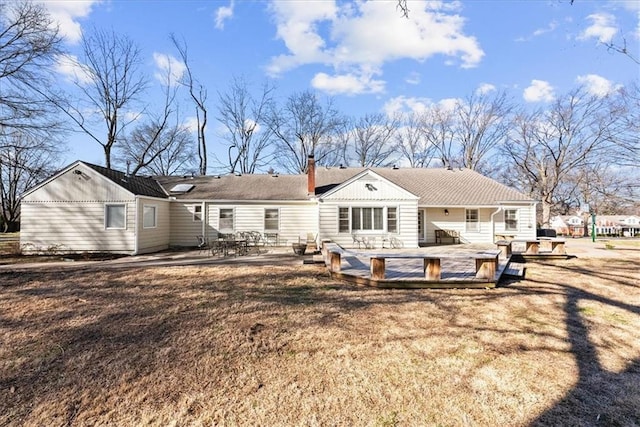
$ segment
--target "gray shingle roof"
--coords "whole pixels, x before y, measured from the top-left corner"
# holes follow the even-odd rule
[[[177,199],[200,200],[283,200],[309,200],[307,192],[307,175],[279,175],[275,176],[263,174],[237,176],[233,175],[215,176],[197,176],[193,177],[163,176],[156,178],[168,192],[174,185],[182,183],[194,185],[193,189],[185,193],[169,194]]]
[[[407,168],[369,168],[373,171],[392,182],[419,197],[419,204],[423,206],[488,206],[507,201],[518,201],[529,202],[533,200],[513,189],[469,169],[461,169],[423,168],[419,169]],[[329,168],[319,167],[316,172],[316,194],[322,194],[366,169],[367,168]]]
[[[125,173],[86,163],[85,164],[135,194],[166,198],[168,194],[176,199],[197,200],[230,200],[279,201],[288,200],[299,201],[308,200],[306,175],[277,175],[257,174],[253,175],[191,176],[126,177]],[[509,201],[532,202],[530,198],[513,189],[499,183],[476,172],[466,169],[455,169],[451,170],[436,168],[413,169],[409,168],[370,168],[371,170],[420,198],[418,203],[423,206],[490,206]],[[316,195],[320,196],[367,169],[355,168],[324,167],[318,166],[316,170]],[[189,184],[194,186],[189,192],[171,194],[169,190],[178,184]]]

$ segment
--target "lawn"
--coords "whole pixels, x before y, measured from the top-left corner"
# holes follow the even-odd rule
[[[640,264],[637,259],[601,260],[574,259],[545,264],[528,264],[527,279],[489,290],[378,290],[330,280],[322,267],[209,266],[111,270],[107,269],[53,268],[15,273],[0,271],[0,425],[324,425],[409,426],[640,425]]]

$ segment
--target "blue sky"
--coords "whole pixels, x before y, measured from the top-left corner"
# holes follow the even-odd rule
[[[138,44],[142,52],[145,72],[153,83],[147,98],[151,101],[161,86],[152,77],[168,62],[177,73],[182,69],[168,35],[173,33],[187,42],[193,73],[209,90],[209,114],[215,118],[217,92],[227,90],[233,76],[243,76],[257,87],[267,80],[277,84],[277,96],[284,98],[297,91],[313,89],[323,96],[332,96],[336,106],[347,115],[359,116],[367,113],[418,110],[432,104],[466,96],[475,91],[506,90],[517,102],[534,107],[541,107],[582,83],[595,93],[602,93],[640,78],[640,66],[626,56],[609,51],[603,43],[627,44],[628,52],[640,59],[640,1],[601,1],[535,0],[409,1],[409,19],[401,17],[394,0],[352,1],[304,1],[290,0],[274,1],[124,0],[78,1],[44,1],[59,24],[70,55],[78,55],[80,35],[92,27],[111,29],[127,35]],[[79,159],[102,164],[104,160],[100,146],[81,135],[70,135],[66,163]],[[57,69],[62,87],[71,90],[72,68],[62,60]],[[210,120],[208,139],[212,154],[216,152],[216,121]],[[191,109],[184,92],[180,103],[187,120]]]

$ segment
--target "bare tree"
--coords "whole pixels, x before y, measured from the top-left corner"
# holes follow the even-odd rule
[[[105,155],[105,167],[111,169],[112,151],[117,142],[122,140],[126,127],[136,119],[137,115],[132,118],[126,114],[132,112],[147,86],[146,80],[138,71],[141,64],[140,51],[131,39],[114,31],[95,30],[82,36],[82,59],[78,65],[83,75],[75,83],[83,97],[78,105],[66,104],[62,109],[85,133],[102,147]],[[87,111],[96,112],[105,128],[105,133],[99,132],[94,128],[93,114],[87,115]]]
[[[333,164],[340,156],[340,139],[336,134],[340,129],[344,119],[334,107],[330,99],[324,106],[320,102],[315,93],[308,91],[303,91],[290,96],[281,108],[274,107],[270,113],[270,127],[274,135],[277,160],[283,168],[292,173],[306,173],[308,155],[314,155],[317,164]]]
[[[453,108],[443,105],[438,104],[433,106],[420,115],[420,128],[424,141],[425,148],[427,149],[426,153],[439,159],[442,167],[453,167],[453,165],[461,163],[458,152],[456,153],[454,141],[455,135],[455,112]],[[429,158],[426,165],[432,160]]]
[[[30,133],[17,131],[10,136],[11,141],[4,141],[4,137],[0,138],[0,165],[0,221],[1,231],[17,231],[20,215],[20,198],[24,192],[51,174],[57,166],[57,148],[55,144],[44,145],[34,138]]]
[[[367,167],[390,166],[398,159],[397,152],[392,143],[400,121],[398,116],[389,117],[385,114],[378,113],[374,114],[368,114],[360,118],[354,122],[351,132],[353,133],[353,142],[352,149],[357,165]]]
[[[513,107],[508,100],[505,92],[484,94],[474,93],[462,101],[458,102],[454,111],[455,119],[454,130],[455,138],[460,150],[459,155],[462,162],[461,166],[485,173],[490,172],[489,162],[492,152],[496,152],[499,147],[504,141],[510,129],[510,117]]]
[[[206,175],[208,164],[207,147],[205,133],[208,119],[207,100],[207,89],[194,77],[188,55],[188,47],[184,41],[179,41],[173,33],[170,37],[180,56],[186,68],[186,73],[183,79],[182,84],[188,88],[190,96],[195,106],[196,111],[197,133],[199,165],[199,171],[200,175]]]
[[[615,150],[611,130],[618,126],[619,114],[611,100],[611,96],[598,97],[587,94],[583,88],[579,88],[556,100],[548,111],[539,111],[529,114],[520,114],[514,119],[515,127],[503,147],[503,152],[508,160],[503,177],[506,181],[526,191],[533,197],[541,201],[542,209],[542,225],[548,226],[552,209],[558,199],[558,193],[563,185],[567,185],[577,172],[593,165],[600,156],[604,156]]]
[[[251,95],[247,82],[241,78],[234,78],[229,89],[226,93],[219,93],[218,120],[224,128],[224,133],[221,137],[226,141],[227,149],[227,172],[253,173],[259,168],[266,165],[273,153],[269,151],[271,144],[272,132],[268,125],[268,115],[273,103],[272,93],[275,87],[266,84],[262,86],[260,97],[256,99]]]
[[[404,116],[395,136],[397,148],[412,168],[419,168],[428,167],[434,156],[437,147],[429,141],[427,134],[425,133],[425,129],[432,129],[424,123],[425,116],[416,112],[412,112]]]
[[[54,97],[49,90],[52,86],[52,66],[61,50],[61,40],[57,28],[43,6],[29,1],[0,2],[0,135],[5,144],[13,141],[11,134],[18,131],[22,134],[28,132],[43,139],[47,139],[51,131],[59,130],[55,106],[49,99]]]
[[[170,66],[165,71],[163,82],[164,101],[162,112],[148,119],[139,125],[127,136],[123,139],[118,151],[117,159],[122,163],[126,163],[131,174],[135,175],[140,171],[153,172],[157,170],[171,169],[175,168],[175,161],[168,163],[169,159],[183,158],[177,150],[186,150],[189,155],[193,155],[191,135],[185,125],[181,123],[177,108],[176,98],[178,87],[175,83]],[[181,161],[181,166],[191,166],[189,162]],[[165,155],[169,150],[172,154]]]

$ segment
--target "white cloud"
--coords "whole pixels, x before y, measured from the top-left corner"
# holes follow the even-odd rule
[[[311,82],[312,87],[330,94],[342,94],[353,95],[365,93],[380,93],[384,91],[385,85],[384,81],[372,79],[371,75],[359,74],[361,75],[346,74],[330,76],[325,73],[317,73],[313,78]]]
[[[153,55],[154,62],[159,71],[154,72],[154,77],[163,84],[167,84],[167,73],[170,73],[170,85],[176,85],[182,78],[186,70],[186,65],[181,61],[171,55],[158,53],[154,52]]]
[[[219,7],[216,11],[215,22],[215,27],[220,30],[223,30],[224,28],[225,21],[233,17],[234,9],[234,1],[232,0],[228,6],[223,6]]]
[[[197,133],[198,129],[198,120],[196,116],[191,116],[184,119],[184,125],[189,131],[193,133]]]
[[[51,0],[43,2],[44,5],[49,12],[53,20],[58,23],[61,35],[69,42],[74,44],[80,41],[82,34],[82,28],[79,19],[88,17],[91,12],[94,5],[102,2],[102,0],[87,0],[79,1]]]
[[[92,82],[91,74],[86,69],[78,60],[76,56],[66,54],[64,55],[58,55],[56,59],[54,67],[55,71],[65,77],[69,81],[82,86],[86,85]]]
[[[548,82],[535,79],[531,81],[531,85],[524,90],[523,97],[527,102],[550,102],[554,100],[555,96],[553,88]]]
[[[427,1],[415,1],[412,5],[410,19],[393,19],[394,2],[380,1],[358,1],[338,7],[334,1],[315,2],[271,2],[271,9],[276,21],[278,38],[284,42],[288,52],[272,58],[266,72],[275,77],[287,71],[306,64],[323,64],[333,67],[337,76],[350,76],[354,82],[370,80],[371,70],[381,70],[385,63],[400,59],[411,59],[422,62],[436,55],[443,55],[465,69],[477,66],[484,54],[475,38],[464,34],[463,28],[465,21],[457,12],[460,6],[458,2],[450,3]],[[344,85],[348,93],[352,93],[353,85]],[[362,85],[362,91],[371,91],[370,85]],[[340,85],[329,85],[334,88]]]
[[[384,105],[383,109],[387,116],[391,117],[399,113],[409,113],[413,112],[418,113],[422,113],[428,110],[434,103],[428,98],[422,98],[400,96],[389,99]]]
[[[421,76],[420,74],[416,72],[412,72],[405,78],[405,82],[412,85],[416,85],[420,84],[421,80]]]
[[[594,74],[589,74],[576,77],[576,82],[584,86],[588,93],[595,96],[600,97],[605,96],[621,87],[621,85],[615,85],[609,80],[601,76]]]
[[[481,95],[483,95],[496,90],[496,87],[492,84],[487,83],[483,83],[475,90],[476,94]]]
[[[557,30],[558,24],[556,21],[553,21],[549,23],[547,27],[539,28],[533,31],[529,36],[521,37],[517,38],[516,41],[518,42],[529,41],[536,37],[538,37],[551,32],[555,31],[556,28]]]
[[[578,37],[579,40],[587,40],[595,37],[600,43],[610,43],[615,35],[618,31],[616,24],[616,20],[614,16],[608,13],[596,13],[588,16],[587,19],[593,23],[583,31]]]

